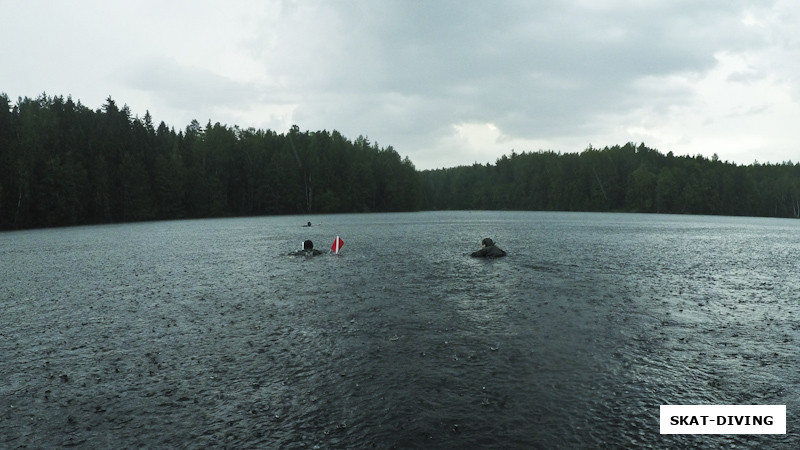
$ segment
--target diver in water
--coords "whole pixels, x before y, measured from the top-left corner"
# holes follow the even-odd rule
[[[489,238],[482,239],[482,245],[480,250],[474,252],[469,256],[476,257],[485,257],[492,258],[506,256],[506,252],[501,249],[494,244],[493,240]]]
[[[298,251],[289,253],[290,256],[307,256],[307,257],[320,255],[324,253],[313,248],[313,242],[310,240],[305,240],[303,244],[303,250]]]

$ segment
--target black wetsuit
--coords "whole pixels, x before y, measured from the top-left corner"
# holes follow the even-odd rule
[[[323,252],[316,249],[312,249],[310,250],[301,250],[294,252],[289,253],[290,256],[304,256],[308,257],[315,256],[323,254]]]
[[[493,245],[487,246],[471,254],[472,257],[485,257],[492,258],[506,256],[506,252],[499,248]]]

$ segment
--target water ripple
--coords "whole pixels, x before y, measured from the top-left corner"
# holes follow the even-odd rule
[[[311,229],[299,227],[308,219],[294,217],[149,223],[0,234],[0,305],[0,445],[9,447],[464,448],[539,448],[798,447],[797,436],[703,436],[658,434],[658,411],[661,404],[787,404],[787,422],[797,423],[800,380],[796,337],[800,327],[800,304],[796,301],[799,241],[796,222],[748,219],[576,214],[450,212],[409,214],[322,216]],[[321,248],[337,234],[346,241],[342,255],[291,259],[285,254],[309,237]],[[466,256],[488,235],[509,252],[509,257],[488,261]]]

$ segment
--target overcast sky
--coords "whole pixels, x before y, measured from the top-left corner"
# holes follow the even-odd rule
[[[294,123],[302,130],[337,130],[352,141],[361,134],[383,147],[391,146],[421,169],[493,162],[504,153],[530,151],[580,152],[590,145],[597,148],[633,142],[677,155],[718,154],[721,160],[739,163],[800,161],[800,1],[677,0],[566,0],[562,1],[504,0],[277,0],[227,1],[0,0],[4,32],[0,44],[0,90],[11,98],[62,95],[98,110],[109,96],[141,118],[149,110],[154,120],[182,130],[195,118],[203,125],[209,122],[287,132]]]

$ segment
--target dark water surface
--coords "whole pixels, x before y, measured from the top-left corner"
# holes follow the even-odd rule
[[[800,448],[797,426],[800,407],[800,221],[744,218],[509,212],[437,213],[307,216],[165,222],[0,233],[0,447],[167,448],[657,448],[707,445],[746,448]],[[659,435],[659,408],[663,404],[779,404],[787,406],[787,434],[755,436]],[[286,257],[308,237],[325,250],[339,234],[345,243],[341,256]],[[497,261],[468,258],[487,235],[510,255]]]

